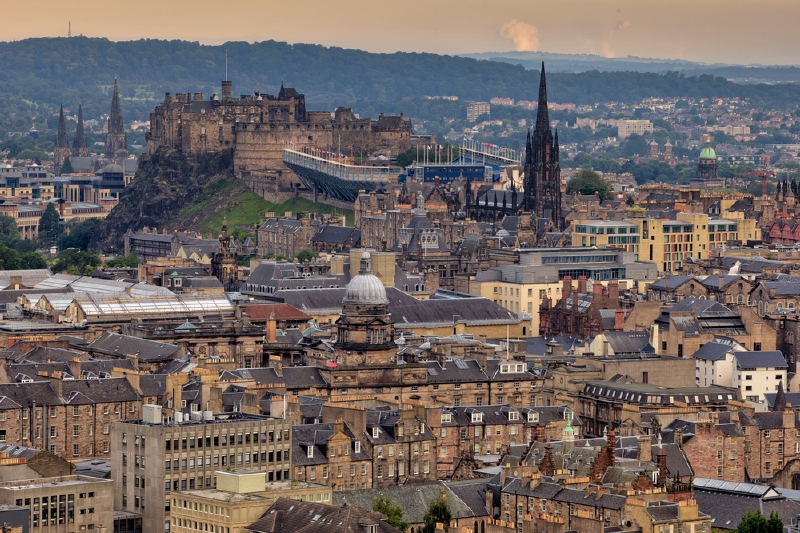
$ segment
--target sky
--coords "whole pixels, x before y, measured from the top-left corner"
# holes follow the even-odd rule
[[[124,40],[147,38],[191,40],[214,45],[229,41],[257,41],[272,40],[362,49],[372,52],[413,51],[452,54],[516,50],[597,54],[609,57],[634,56],[738,64],[800,64],[800,34],[795,27],[800,15],[800,0],[458,0],[250,0],[246,2],[222,2],[218,0],[66,0],[27,0],[23,2],[4,1],[2,40],[17,40],[31,37],[66,36],[69,21],[74,35]]]

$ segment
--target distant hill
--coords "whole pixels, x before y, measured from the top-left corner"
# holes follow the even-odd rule
[[[487,100],[495,96],[532,100],[536,95],[539,72],[528,67],[539,65],[536,59],[509,58],[509,62],[420,53],[381,54],[308,44],[290,44],[272,41],[256,43],[233,42],[211,47],[194,42],[153,40],[114,42],[99,38],[74,37],[70,38],[44,38],[0,43],[0,136],[31,126],[23,120],[33,111],[51,115],[61,102],[74,110],[82,102],[88,120],[108,112],[114,76],[119,79],[126,121],[147,119],[156,102],[162,100],[165,92],[220,92],[219,83],[225,74],[225,51],[229,58],[229,75],[237,95],[255,90],[276,94],[282,82],[306,94],[310,109],[333,109],[339,105],[354,106],[356,112],[370,102],[388,102],[429,95],[455,95],[462,99]],[[709,74],[694,76],[675,73],[633,72],[560,72],[554,59],[553,72],[548,78],[549,93],[556,102],[590,103],[610,101],[634,102],[646,96],[747,97],[764,106],[796,106],[800,98],[800,87],[793,85],[740,85]],[[53,117],[48,118],[49,129],[56,125]],[[631,62],[632,68],[640,68],[639,63]],[[681,64],[688,72],[693,67]]]

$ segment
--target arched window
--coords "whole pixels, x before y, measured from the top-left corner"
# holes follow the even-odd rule
[[[738,295],[737,298],[737,302],[738,304],[742,304],[743,302],[743,297],[742,295]]]

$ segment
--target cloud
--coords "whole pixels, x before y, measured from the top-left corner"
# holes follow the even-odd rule
[[[629,20],[619,20],[617,24],[614,29],[614,31],[621,31],[625,29],[626,29],[632,25],[632,22]]]
[[[512,41],[514,45],[515,51],[535,51],[539,49],[539,36],[538,29],[534,26],[523,21],[513,19],[501,25],[500,34],[501,36]]]

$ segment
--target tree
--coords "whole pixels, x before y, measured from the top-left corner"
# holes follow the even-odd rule
[[[393,504],[390,498],[381,494],[373,500],[372,509],[375,512],[381,513],[387,517],[387,523],[399,530],[404,532],[409,528],[409,523],[404,518],[404,511],[401,505],[397,504],[398,505]]]
[[[57,241],[61,231],[61,227],[59,214],[56,210],[54,203],[50,202],[47,206],[45,211],[39,221],[39,239],[41,244],[46,248],[48,248]]]
[[[301,263],[304,263],[307,259],[309,262],[313,261],[316,255],[311,249],[307,248],[302,248],[295,254],[295,258]]]
[[[86,275],[87,271],[90,274],[95,268],[101,265],[100,255],[72,248],[60,251],[52,268],[53,271],[58,273],[66,271],[67,273],[75,275]]]
[[[63,175],[68,175],[74,173],[74,170],[71,164],[70,159],[71,158],[66,158],[64,161],[60,170],[60,174]]]
[[[119,256],[113,259],[106,262],[105,266],[112,268],[133,268],[138,267],[138,258],[135,253],[131,253],[131,254],[123,256]]]
[[[767,519],[758,509],[747,513],[743,516],[737,529],[737,533],[783,533],[783,522],[774,510]]]
[[[59,249],[77,248],[83,250],[88,250],[88,244],[92,235],[102,221],[96,218],[87,219],[87,220],[69,225],[66,230],[59,238],[57,242]]]
[[[626,205],[630,206],[634,206],[635,202],[635,201],[632,195],[628,194],[626,200]]]
[[[445,532],[449,531],[449,525],[452,518],[452,514],[448,504],[444,493],[442,492],[439,497],[431,500],[425,513],[423,519],[424,520],[423,533],[435,533],[437,523],[443,523]]]
[[[33,252],[27,252],[20,254],[19,261],[20,269],[47,269],[48,267],[47,262],[39,253]]]
[[[416,157],[416,148],[410,148],[398,154],[396,159],[397,165],[404,168],[410,165],[415,161]]]
[[[577,193],[589,195],[598,193],[601,202],[611,196],[611,189],[609,183],[598,174],[590,169],[580,169],[569,181],[567,187],[567,192]]]

